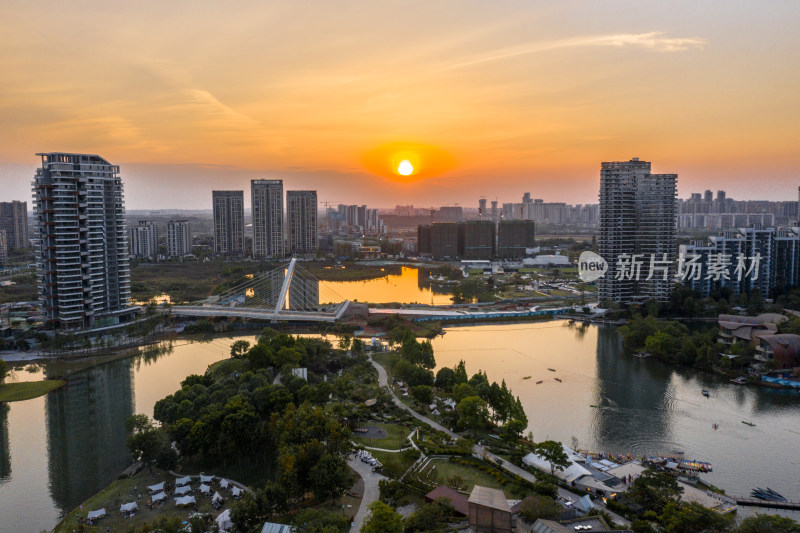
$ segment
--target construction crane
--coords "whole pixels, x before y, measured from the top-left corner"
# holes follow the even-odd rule
[[[436,211],[436,208],[432,207],[428,208],[422,208],[422,210],[428,212],[430,216],[430,220],[431,226],[433,223],[433,216]]]
[[[325,207],[325,226],[328,230],[332,229],[330,227],[329,212],[329,207],[332,205],[337,205],[341,202],[335,201],[331,202],[329,201],[325,201],[320,203]]]

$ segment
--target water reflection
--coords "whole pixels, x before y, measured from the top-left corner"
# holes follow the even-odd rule
[[[0,484],[11,476],[11,465],[10,444],[8,422],[8,415],[11,407],[6,403],[0,403]]]
[[[417,303],[435,305],[444,305],[452,303],[451,292],[446,289],[433,286],[427,278],[427,271],[416,268],[403,266],[399,268],[386,266],[384,271],[388,274],[384,277],[362,281],[320,281],[320,294],[336,294],[342,299],[348,299],[352,301],[375,303]]]
[[[134,413],[133,380],[133,359],[121,359],[69,376],[66,386],[51,393],[46,398],[47,443],[50,489],[51,495],[58,508],[66,513],[113,480],[130,463],[127,452],[125,421]]]

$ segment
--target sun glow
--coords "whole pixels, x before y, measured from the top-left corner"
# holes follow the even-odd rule
[[[397,171],[400,175],[407,176],[412,174],[414,170],[413,166],[409,160],[405,159],[400,162],[398,166]]]

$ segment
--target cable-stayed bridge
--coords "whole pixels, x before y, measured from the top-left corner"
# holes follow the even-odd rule
[[[334,322],[343,315],[350,303],[327,287],[320,291],[320,281],[292,259],[288,264],[282,265],[272,270],[256,274],[221,294],[211,296],[202,301],[172,307],[172,313],[180,316],[203,317],[237,317],[277,321],[299,321]]]

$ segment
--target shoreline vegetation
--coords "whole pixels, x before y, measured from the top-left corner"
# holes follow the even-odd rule
[[[45,381],[0,383],[0,402],[9,402],[24,401],[42,396],[65,385],[66,381],[59,379],[54,379]]]

